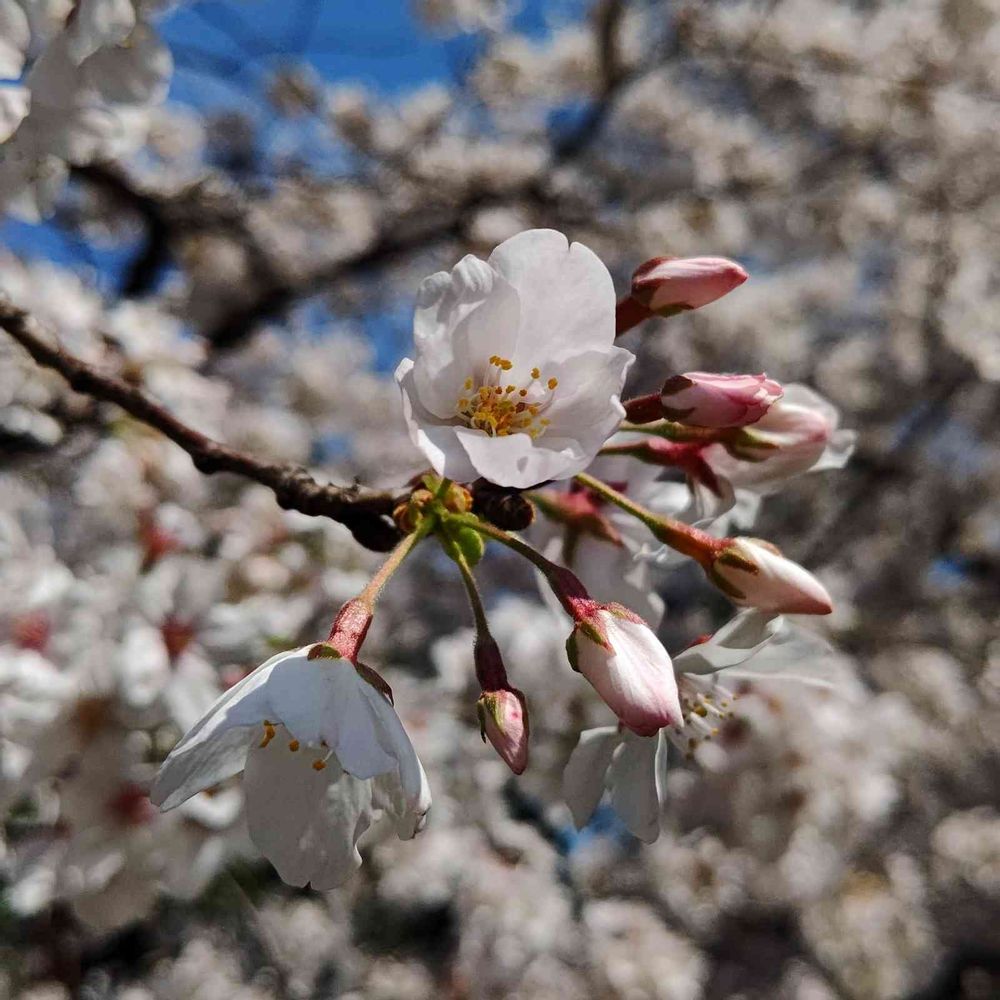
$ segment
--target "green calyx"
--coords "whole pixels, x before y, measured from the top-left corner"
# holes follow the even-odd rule
[[[313,644],[307,655],[307,660],[324,659],[331,659],[338,660],[342,658],[342,654],[332,645],[325,642]]]

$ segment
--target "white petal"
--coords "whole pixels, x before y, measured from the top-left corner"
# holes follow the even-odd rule
[[[30,42],[30,34],[29,21],[23,8],[14,0],[0,0],[0,79],[15,80],[19,78],[23,69],[25,54]],[[0,135],[0,142],[5,137]]]
[[[440,423],[439,419],[420,403],[413,379],[414,362],[410,359],[403,359],[395,371],[395,378],[401,391],[404,417],[411,440],[415,446],[421,450],[436,472],[457,482],[467,482],[477,478],[478,473],[458,439],[455,426]]]
[[[588,248],[578,243],[569,245],[565,235],[553,230],[530,230],[518,234],[499,245],[488,260],[516,289],[521,303],[521,327],[514,359],[516,366],[541,364],[546,361],[592,349],[607,350],[614,342],[615,291],[610,274],[599,258]]]
[[[582,732],[564,770],[562,787],[564,799],[569,807],[576,827],[580,829],[586,825],[600,801],[604,791],[606,774],[615,750],[622,740],[617,727],[601,727]]]
[[[558,378],[559,384],[552,397],[552,404],[545,415],[552,421],[545,435],[571,436],[585,443],[592,456],[610,438],[624,417],[624,409],[619,399],[627,371],[635,359],[631,352],[616,346],[602,351],[589,351],[568,357],[546,372]],[[538,443],[544,446],[544,437]]]
[[[843,660],[822,636],[796,625],[788,625],[752,659],[726,670],[720,679],[725,683],[737,680],[794,682],[827,689],[848,689],[854,685],[853,675]]]
[[[527,433],[518,433],[503,437],[490,437],[483,431],[462,427],[454,429],[455,436],[464,449],[469,463],[478,474],[498,485],[519,488],[527,488],[551,479],[564,478],[583,470],[591,460],[592,454],[583,451],[576,439],[547,436],[535,442]]]
[[[27,87],[12,86],[0,88],[0,143],[5,142],[16,130],[29,111],[30,103],[30,92]]]
[[[747,609],[734,617],[707,641],[689,648],[672,658],[677,673],[706,674],[742,663],[757,654],[780,635],[784,628],[784,619],[771,613],[753,609]]]
[[[176,750],[164,762],[153,784],[150,794],[151,802],[164,810],[175,808],[193,795],[219,783],[243,770],[251,744],[259,739],[261,732],[259,725],[228,728],[218,734],[210,741],[202,742],[188,748],[175,756]]]
[[[262,723],[270,710],[266,685],[272,672],[282,661],[298,654],[297,650],[277,654],[223,694],[212,708],[177,744],[162,766],[153,786],[150,800],[165,809],[171,809],[192,795],[240,771],[252,740],[263,733]]]
[[[280,734],[266,747],[255,746],[247,760],[244,778],[247,819],[251,839],[287,883],[300,888],[310,883],[317,889],[330,889],[346,880],[361,863],[355,844],[371,822],[370,793],[367,782],[357,780],[344,773],[332,757],[325,768],[317,771],[311,765],[323,756],[319,751],[305,748],[293,753],[287,749],[286,734]]]
[[[396,761],[399,780],[408,807],[420,804],[427,793],[426,776],[406,731],[394,708],[384,695],[359,678],[362,692],[375,723],[375,734],[383,750]],[[429,809],[429,799],[426,804]]]
[[[414,380],[421,405],[442,420],[452,419],[466,378],[471,377],[478,383],[489,371],[488,358],[496,353],[506,357],[513,352],[518,330],[520,310],[517,294],[505,279],[486,263],[469,254],[452,269],[447,286],[437,274],[423,283],[419,294],[414,333],[416,352]]]
[[[660,801],[658,796],[656,774],[656,759],[660,735],[649,737],[637,737],[630,733],[615,755],[609,769],[609,781],[612,805],[618,815],[632,834],[646,843],[653,843],[660,835]]]
[[[101,47],[122,42],[129,34],[135,25],[135,11],[132,0],[80,0],[76,6],[75,15],[67,31],[68,42],[67,51],[73,63],[78,64]]]

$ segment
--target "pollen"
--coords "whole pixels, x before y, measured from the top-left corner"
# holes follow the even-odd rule
[[[325,760],[318,759],[313,761],[311,766],[314,770],[318,772],[324,770],[327,766]]]
[[[293,739],[289,742],[288,747],[289,751],[295,752],[299,750],[300,744],[298,740]]]
[[[552,421],[540,415],[551,405],[554,393],[559,384],[557,378],[550,378],[540,384],[542,370],[536,366],[530,370],[530,380],[519,385],[516,380],[508,381],[502,379],[502,373],[510,372],[514,366],[511,360],[495,354],[488,359],[489,366],[484,374],[479,373],[466,377],[463,382],[463,391],[456,402],[455,416],[468,427],[482,431],[490,437],[505,437],[518,433],[526,433],[533,439],[543,435]]]

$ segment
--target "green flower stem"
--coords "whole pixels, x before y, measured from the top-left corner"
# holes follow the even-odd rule
[[[635,517],[645,525],[657,539],[677,551],[696,560],[707,570],[711,567],[725,543],[703,531],[669,517],[657,515],[633,501],[607,484],[585,473],[575,476],[576,481],[602,498]]]
[[[438,532],[438,537],[446,553],[456,564],[460,572],[468,597],[469,602],[473,615],[478,639],[483,640],[491,638],[485,611],[480,593],[474,576],[466,558],[460,547],[450,536],[446,527]]]
[[[618,430],[625,432],[641,433],[664,438],[671,441],[686,443],[697,443],[708,444],[725,442],[731,436],[729,431],[725,429],[718,429],[691,427],[674,421],[663,420],[645,424],[634,424],[624,420]]]
[[[576,619],[580,601],[590,601],[589,595],[581,582],[572,572],[548,559],[530,545],[514,535],[471,514],[449,515],[449,520],[459,523],[476,531],[488,539],[499,542],[529,561],[541,572],[564,608],[570,616]]]
[[[356,599],[372,610],[386,584],[405,559],[433,528],[435,519],[431,517],[425,517],[415,531],[407,535],[399,542]]]
[[[420,521],[416,529],[402,539],[356,599],[372,610],[385,585],[409,554],[436,526],[439,512],[428,510],[426,514]],[[452,483],[450,479],[442,479],[434,492],[435,500],[445,496]]]

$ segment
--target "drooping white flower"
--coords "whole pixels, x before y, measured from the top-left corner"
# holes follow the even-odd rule
[[[562,791],[578,828],[585,825],[607,790],[613,807],[632,834],[648,843],[659,836],[659,816],[665,797],[665,778],[671,746],[689,757],[701,743],[716,736],[724,720],[732,716],[735,683],[773,680],[833,688],[839,680],[831,648],[815,634],[784,623],[783,619],[755,609],[743,611],[704,642],[690,647],[674,657],[683,721],[644,738],[620,726],[584,730],[565,768]]]
[[[604,607],[595,605],[595,609],[576,625],[567,645],[571,663],[590,683],[623,724],[638,735],[651,736],[662,727],[680,722],[681,716],[676,683],[669,655],[647,624],[640,618],[623,607],[614,605]]]
[[[615,346],[615,294],[609,272],[592,251],[552,230],[529,230],[501,243],[485,262],[469,254],[449,272],[440,272],[425,280],[419,289],[414,331],[416,359],[403,359],[396,372],[409,434],[439,475],[464,482],[481,476],[500,485],[523,488],[551,479],[570,477],[587,466],[624,416],[619,396],[632,353]]]
[[[362,676],[362,670],[346,659],[321,656],[309,660],[310,646],[278,654],[231,688],[173,750],[158,774],[151,796],[154,803],[166,809],[242,770],[250,837],[288,884],[326,890],[343,882],[360,863],[356,843],[380,812],[392,818],[398,835],[407,840],[422,828],[431,801],[426,777],[403,726],[387,697]]]

